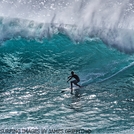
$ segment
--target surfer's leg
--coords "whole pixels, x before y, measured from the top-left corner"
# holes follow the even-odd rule
[[[73,89],[71,87],[71,94],[73,94]]]
[[[78,87],[82,87],[80,85],[76,84]]]
[[[71,81],[71,94],[73,94],[73,85],[74,81]]]
[[[74,82],[74,83],[76,86],[81,87],[81,86],[76,83],[78,83],[76,79]]]
[[[73,81],[71,81],[71,89],[73,89]]]

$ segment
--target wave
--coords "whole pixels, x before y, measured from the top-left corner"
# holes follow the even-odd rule
[[[60,123],[61,128],[69,127],[74,129],[74,124],[80,128],[87,128],[91,127],[92,132],[117,132],[123,130],[124,134],[127,129],[132,130],[133,122],[133,85],[134,55],[132,55],[134,51],[133,24],[133,12],[134,2],[131,0],[109,0],[104,2],[104,0],[66,0],[33,0],[29,1],[25,0],[6,0],[1,0],[0,4],[0,85],[1,111],[3,116],[1,116],[0,121],[2,128],[27,128],[27,126],[37,128],[45,125],[46,123],[49,128],[53,128],[53,126],[49,127],[48,124],[58,124],[58,128]],[[69,94],[61,94],[61,89],[71,86],[66,81],[71,71],[73,71],[80,76],[80,84],[85,86],[73,96]],[[74,116],[72,119],[72,112]]]
[[[54,2],[45,1],[41,0],[42,1],[22,1],[18,1],[15,3],[11,1],[6,3],[3,1],[1,4],[0,10],[2,9],[0,20],[0,34],[1,32],[0,40],[1,48],[0,46],[1,56],[1,78],[3,81],[4,77],[10,77],[17,74],[24,74],[24,72],[30,72],[35,74],[41,72],[46,73],[50,71],[51,72],[58,70],[58,73],[62,71],[64,68],[66,73],[72,70],[76,70],[76,72],[82,72],[81,75],[84,84],[87,83],[103,81],[111,78],[117,75],[132,66],[133,66],[133,55],[126,55],[125,53],[132,54],[134,52],[133,41],[133,30],[131,21],[133,17],[131,14],[132,10],[133,2],[129,1],[121,2],[117,0],[113,1],[109,1],[104,4],[101,0],[93,1],[92,0],[86,1],[74,1],[76,2],[68,1],[64,3],[60,1]],[[13,5],[15,11],[19,11],[16,15],[12,12],[8,15],[5,14],[5,10],[7,9],[9,3]],[[24,8],[27,12],[23,10],[24,15],[17,9],[20,7]],[[44,17],[43,14],[45,10],[49,15]],[[55,11],[53,8],[47,9],[53,5],[55,7]],[[39,6],[44,3],[46,8]],[[111,13],[118,8],[117,12],[113,14]],[[130,9],[128,16],[126,9]],[[62,13],[60,15],[60,10],[64,9]],[[61,5],[55,4],[59,2]],[[36,2],[36,10],[34,6]],[[66,15],[70,12],[70,16]],[[29,16],[33,13],[32,17]],[[124,52],[124,53],[120,53],[119,51]],[[34,12],[37,11],[36,14]],[[112,49],[114,48],[118,50]]]
[[[87,38],[81,42],[74,42],[70,37],[65,34],[59,32],[54,34],[50,38],[46,37],[42,37],[42,39],[36,38],[29,38],[34,36],[28,36],[24,33],[24,37],[18,37],[13,34],[11,40],[4,40],[0,49],[0,63],[1,65],[0,70],[0,74],[1,83],[6,83],[13,78],[15,78],[15,83],[17,77],[17,81],[22,82],[21,79],[25,79],[24,83],[28,81],[30,83],[36,79],[47,83],[55,83],[55,81],[59,80],[59,85],[63,86],[65,82],[61,79],[65,79],[70,71],[73,70],[79,74],[81,78],[81,85],[87,85],[91,83],[100,82],[107,80],[123,72],[133,66],[133,56],[130,56],[108,47],[98,38]],[[10,81],[9,83],[14,83]]]

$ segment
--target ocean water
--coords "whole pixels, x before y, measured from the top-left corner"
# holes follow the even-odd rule
[[[57,134],[62,133],[70,134],[77,133],[97,133],[113,133],[117,134],[134,133],[134,56],[133,19],[133,9],[134,5],[133,1],[109,0],[105,3],[100,0],[74,0],[76,1],[52,0],[49,1],[45,0],[32,1],[22,0],[8,0],[6,1],[2,0],[0,3],[0,133],[5,134],[13,134],[24,133],[29,134],[33,133],[38,134],[53,133]],[[61,93],[62,89],[70,87],[70,83],[67,83],[67,78],[70,74],[71,70],[78,74],[81,80],[80,83],[83,87],[80,89],[75,91],[73,96],[68,92]]]

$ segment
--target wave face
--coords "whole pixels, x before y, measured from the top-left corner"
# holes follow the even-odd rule
[[[1,1],[0,6],[0,34],[1,32],[0,41],[0,105],[1,103],[0,112],[0,130],[7,128],[12,128],[19,129],[24,128],[33,129],[37,128],[41,129],[45,127],[48,129],[52,128],[57,129],[78,129],[80,128],[85,130],[89,129],[96,133],[133,133],[133,121],[134,113],[133,98],[134,94],[133,89],[134,84],[133,79],[134,61],[133,63],[134,56],[132,55],[133,51],[133,34],[132,23],[133,1],[112,1],[110,0],[105,3],[100,0],[94,1],[91,0],[87,1],[66,1],[61,0],[53,1],[36,0],[32,1],[24,1],[16,0],[16,4],[11,0],[9,1]],[[62,89],[71,86],[65,82],[73,69],[80,77],[80,84],[84,86],[72,96],[67,92],[63,94],[60,93]],[[116,8],[117,13],[113,13]]]

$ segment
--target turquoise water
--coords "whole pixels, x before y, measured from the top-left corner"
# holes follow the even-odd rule
[[[116,50],[107,47],[98,39],[89,39],[81,43],[74,43],[65,35],[58,33],[49,39],[45,38],[40,42],[33,40],[28,40],[23,38],[15,39],[11,39],[3,42],[0,48],[0,73],[1,91],[0,95],[1,99],[1,103],[0,112],[1,110],[0,122],[1,128],[25,128],[29,127],[38,128],[49,127],[61,129],[65,128],[76,129],[82,128],[92,130],[92,132],[96,133],[119,132],[123,130],[131,129],[133,126],[134,112],[133,114],[134,106],[133,108],[134,97],[133,88],[134,84],[133,69],[133,54],[132,56],[121,53]],[[79,90],[80,98],[77,95],[73,96],[68,92],[61,94],[61,90],[64,88],[70,87],[70,85],[66,83],[67,79],[72,69],[81,77],[81,84],[86,85],[86,86]]]
[[[13,133],[29,133],[43,133],[54,133],[73,133],[77,129],[81,133],[114,133],[118,134],[133,133],[134,131],[134,80],[134,62],[133,47],[132,30],[116,28],[110,29],[108,28],[104,30],[102,26],[89,28],[76,26],[71,24],[57,23],[51,23],[39,22],[32,20],[17,18],[13,18],[10,14],[10,17],[0,17],[0,86],[0,133],[7,134],[11,134],[11,128]],[[71,70],[80,76],[82,88],[78,90],[72,95],[68,92],[61,93],[62,90],[71,86],[67,82],[67,78],[70,74]],[[56,132],[49,132],[53,130],[54,128]],[[4,11],[0,6],[0,11]],[[58,20],[55,16],[54,21]],[[121,27],[125,26],[123,22]],[[87,2],[83,1],[83,5]],[[91,5],[95,5],[94,1]],[[19,11],[18,8],[14,10]],[[21,6],[25,3],[21,3]]]

